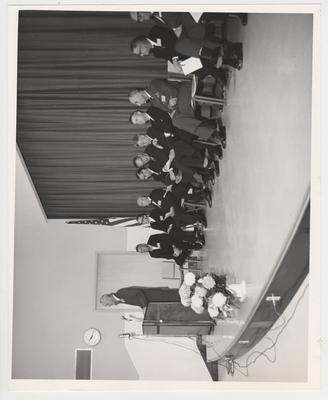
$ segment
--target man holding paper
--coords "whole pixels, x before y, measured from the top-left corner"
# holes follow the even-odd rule
[[[218,43],[204,39],[200,39],[184,36],[178,39],[170,30],[156,26],[151,29],[148,35],[141,35],[135,38],[131,41],[130,48],[133,54],[144,56],[152,54],[156,57],[170,61],[179,70],[183,71],[183,67],[181,66],[181,62],[190,57],[197,58],[188,62],[191,63],[185,73],[186,74],[205,68],[219,68],[223,65],[228,65],[239,70],[242,68],[242,43]]]

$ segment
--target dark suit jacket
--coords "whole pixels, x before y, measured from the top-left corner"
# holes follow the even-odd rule
[[[165,172],[162,171],[163,163],[161,163],[155,160],[151,160],[147,165],[147,169],[148,168],[155,172],[152,176],[153,179],[160,182],[164,183],[166,186],[170,185],[174,183],[175,182],[171,180],[169,173]],[[178,171],[174,171],[175,173]]]
[[[176,243],[174,241],[167,233],[161,234],[151,235],[147,243],[153,246],[160,245],[160,249],[151,251],[149,253],[151,257],[156,258],[174,259],[178,265],[182,265],[190,254],[190,251],[187,244],[182,242]],[[178,257],[174,257],[173,252],[174,254],[173,243],[182,251]]]
[[[144,152],[148,154],[149,156],[154,158],[157,162],[163,166],[168,160],[169,156],[169,152],[165,149],[160,149],[152,145],[150,145],[145,148]]]
[[[161,189],[156,189],[151,192],[149,196],[154,203],[153,204],[153,205],[161,210],[164,214],[168,212],[172,206],[174,209],[176,209],[179,207],[178,202],[174,195],[170,192],[166,193],[165,197],[164,198],[165,190],[160,188]]]
[[[191,105],[191,82],[187,81],[179,82],[174,81],[170,81],[166,79],[156,79],[152,80],[148,89],[146,89],[151,96],[152,97],[149,101],[151,105],[169,113],[176,110],[176,113],[185,115],[194,118],[194,111]],[[170,105],[170,99],[177,99],[175,105]],[[175,119],[175,115],[174,113],[173,119]]]
[[[147,92],[151,95],[150,104],[155,107],[159,108],[164,111],[168,112],[172,112],[178,105],[172,106],[170,104],[170,99],[178,99],[179,95],[179,91],[180,83],[174,82],[170,82],[165,79],[155,79],[150,82],[149,88],[147,88]]]
[[[152,229],[158,230],[163,232],[167,232],[168,229],[172,224],[174,228],[176,226],[173,218],[169,217],[164,220],[164,213],[159,209],[153,209],[149,215],[154,221],[155,222],[150,222],[150,225]]]
[[[166,132],[172,132],[173,130],[172,120],[169,114],[161,109],[154,106],[150,106],[147,110],[147,114],[153,119],[149,121],[153,127],[157,129],[161,129]]]
[[[178,39],[174,33],[174,32],[164,27],[160,26],[154,26],[151,30],[147,36],[151,41],[157,42],[157,38],[161,40],[161,46],[154,46],[149,52],[157,58],[164,59],[170,61],[175,57],[179,57],[179,59],[184,59],[185,57],[178,53],[175,48]]]
[[[155,128],[146,133],[151,137],[155,138],[159,138],[163,132],[172,133],[174,134],[174,136],[186,142],[191,144],[194,139],[197,139],[197,136],[191,133],[178,128],[173,126],[171,117],[167,112],[161,109],[154,106],[150,106],[147,110],[147,114],[154,120],[150,120],[151,128]]]
[[[191,201],[197,203],[201,202],[204,198],[204,192],[199,189],[195,189],[190,183],[184,183],[183,181],[178,184],[176,184],[172,185],[172,189],[171,191],[173,195],[177,198],[181,198],[186,200],[187,201]],[[191,193],[189,193],[190,189],[192,189]]]
[[[163,221],[164,215],[159,209],[155,209],[150,213],[149,217],[156,221],[150,223],[151,228],[157,230],[168,233],[170,238],[177,247],[187,250],[192,248],[196,240],[196,234],[192,231],[184,231],[179,228],[176,224],[175,220],[171,216]],[[167,231],[170,225],[171,227],[169,234]]]
[[[189,144],[193,144],[193,141],[198,137],[187,132],[181,129],[173,128],[171,132],[169,131],[165,131],[160,124],[154,124],[146,130],[146,134],[152,138],[158,140],[158,144],[168,149],[172,148],[172,147],[177,140],[181,140]]]
[[[174,149],[175,153],[175,158],[173,159],[172,166],[175,167],[175,171],[180,170],[183,172],[184,180],[190,181],[195,172],[195,168],[202,168],[203,158],[202,160],[201,154],[190,145],[180,140],[176,140],[166,149],[159,149],[152,145],[147,146],[144,151],[152,157],[157,161],[163,166],[168,161],[169,155],[169,149]]]
[[[177,289],[172,289],[165,287],[153,287],[132,286],[120,289],[115,293],[116,296],[124,300],[126,304],[134,305],[143,308],[147,306],[149,302],[180,302],[180,298]]]
[[[166,149],[171,148],[172,143],[175,139],[175,135],[173,133],[164,131],[164,129],[160,126],[155,126],[153,125],[147,129],[146,134],[152,138],[158,140],[158,144],[165,148]]]
[[[184,14],[185,13],[177,12],[161,12],[161,16],[160,17],[158,12],[153,12],[151,16],[151,20],[155,22],[157,26],[164,27],[167,29],[174,29],[178,27],[182,24],[182,14]]]
[[[167,193],[165,197],[163,197],[164,193],[165,193],[165,189],[156,189],[151,192],[149,196],[153,202],[157,203],[159,205],[152,204],[157,208],[161,210],[163,214],[167,213],[173,206],[175,214],[174,216],[174,220],[177,226],[180,227],[191,225],[197,222],[206,222],[206,219],[202,218],[198,215],[194,215],[185,211],[181,206],[181,197],[177,198],[170,192]]]
[[[171,240],[167,234],[158,234],[154,235],[151,235],[148,240],[147,244],[154,246],[160,246],[160,249],[150,251],[149,253],[151,257],[155,258],[159,258],[172,259],[173,257],[173,253],[174,251],[172,245],[173,244]]]
[[[173,29],[178,27],[182,24],[182,36],[185,36],[198,39],[204,39],[206,31],[204,25],[200,23],[196,23],[191,14],[187,12],[162,12],[161,18],[156,16],[156,13],[153,12],[152,19],[158,26],[163,27],[167,29]]]
[[[119,299],[123,299],[125,303],[132,305],[138,306],[142,308],[146,307],[148,303],[147,299],[145,295],[140,287],[126,287],[128,288],[123,288],[118,290],[115,294]]]

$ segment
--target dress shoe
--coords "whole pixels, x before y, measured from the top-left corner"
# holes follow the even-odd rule
[[[206,227],[204,224],[200,222],[196,222],[195,225],[194,225],[197,231],[204,232],[204,231]]]
[[[239,59],[236,63],[236,67],[234,67],[238,70],[241,70],[243,66],[243,60]]]
[[[216,125],[218,132],[220,129],[220,128],[224,126],[224,124],[221,117],[217,117],[219,118],[216,118]]]
[[[212,185],[215,185],[216,177],[215,170],[213,169],[210,170],[210,174],[209,178],[211,182]]]
[[[218,177],[220,174],[220,172],[219,161],[214,161],[215,169],[215,173]]]
[[[222,146],[225,150],[226,146],[226,128],[225,126],[221,126],[219,132],[219,137],[221,141]]]
[[[215,171],[213,170],[211,170],[211,174],[210,174],[206,177],[202,178],[205,180],[206,184],[208,190],[211,190],[211,185],[212,187],[215,183],[216,178]]]
[[[211,65],[215,66],[217,69],[216,65],[222,65],[222,59],[221,48],[219,47],[213,49],[204,47],[201,50],[200,54],[200,58]]]
[[[205,195],[205,199],[210,209],[212,206],[212,195],[210,190],[206,190]]]
[[[202,242],[197,240],[198,241],[195,241],[192,245],[193,250],[199,250],[203,247],[203,243]]]
[[[223,153],[222,146],[218,145],[215,149],[216,153],[214,157],[215,159],[216,157],[217,156],[219,160],[222,160],[223,156]]]
[[[233,44],[233,46],[234,52],[238,59],[243,59],[243,44],[240,42]]]
[[[219,133],[219,135],[220,139],[225,141],[226,139],[226,127],[224,126],[220,126]]]

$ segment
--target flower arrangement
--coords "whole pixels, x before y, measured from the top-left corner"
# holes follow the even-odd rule
[[[244,300],[245,294],[242,297],[236,290],[239,284],[232,285],[234,290],[230,290],[230,287],[226,285],[226,277],[208,273],[202,276],[199,276],[192,272],[187,272],[184,277],[184,280],[179,290],[179,292],[182,306],[189,307],[198,314],[202,314],[206,310],[213,319],[223,319],[231,316],[232,312],[238,307],[240,302]],[[245,285],[244,281],[239,285],[245,293]]]

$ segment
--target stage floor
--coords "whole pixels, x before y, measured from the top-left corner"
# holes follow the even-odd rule
[[[229,346],[246,322],[252,310],[256,306],[261,292],[270,278],[298,217],[310,189],[311,117],[312,64],[312,15],[250,14],[247,27],[233,28],[231,39],[241,38],[244,48],[244,65],[242,70],[233,72],[227,93],[227,105],[224,109],[223,119],[227,129],[227,145],[221,165],[221,174],[213,190],[214,198],[213,207],[207,211],[208,225],[206,236],[206,249],[201,253],[204,257],[203,270],[227,274],[229,283],[245,280],[248,288],[248,298],[239,311],[239,316],[234,320],[219,323],[213,335],[206,338],[209,359],[217,359]]]

